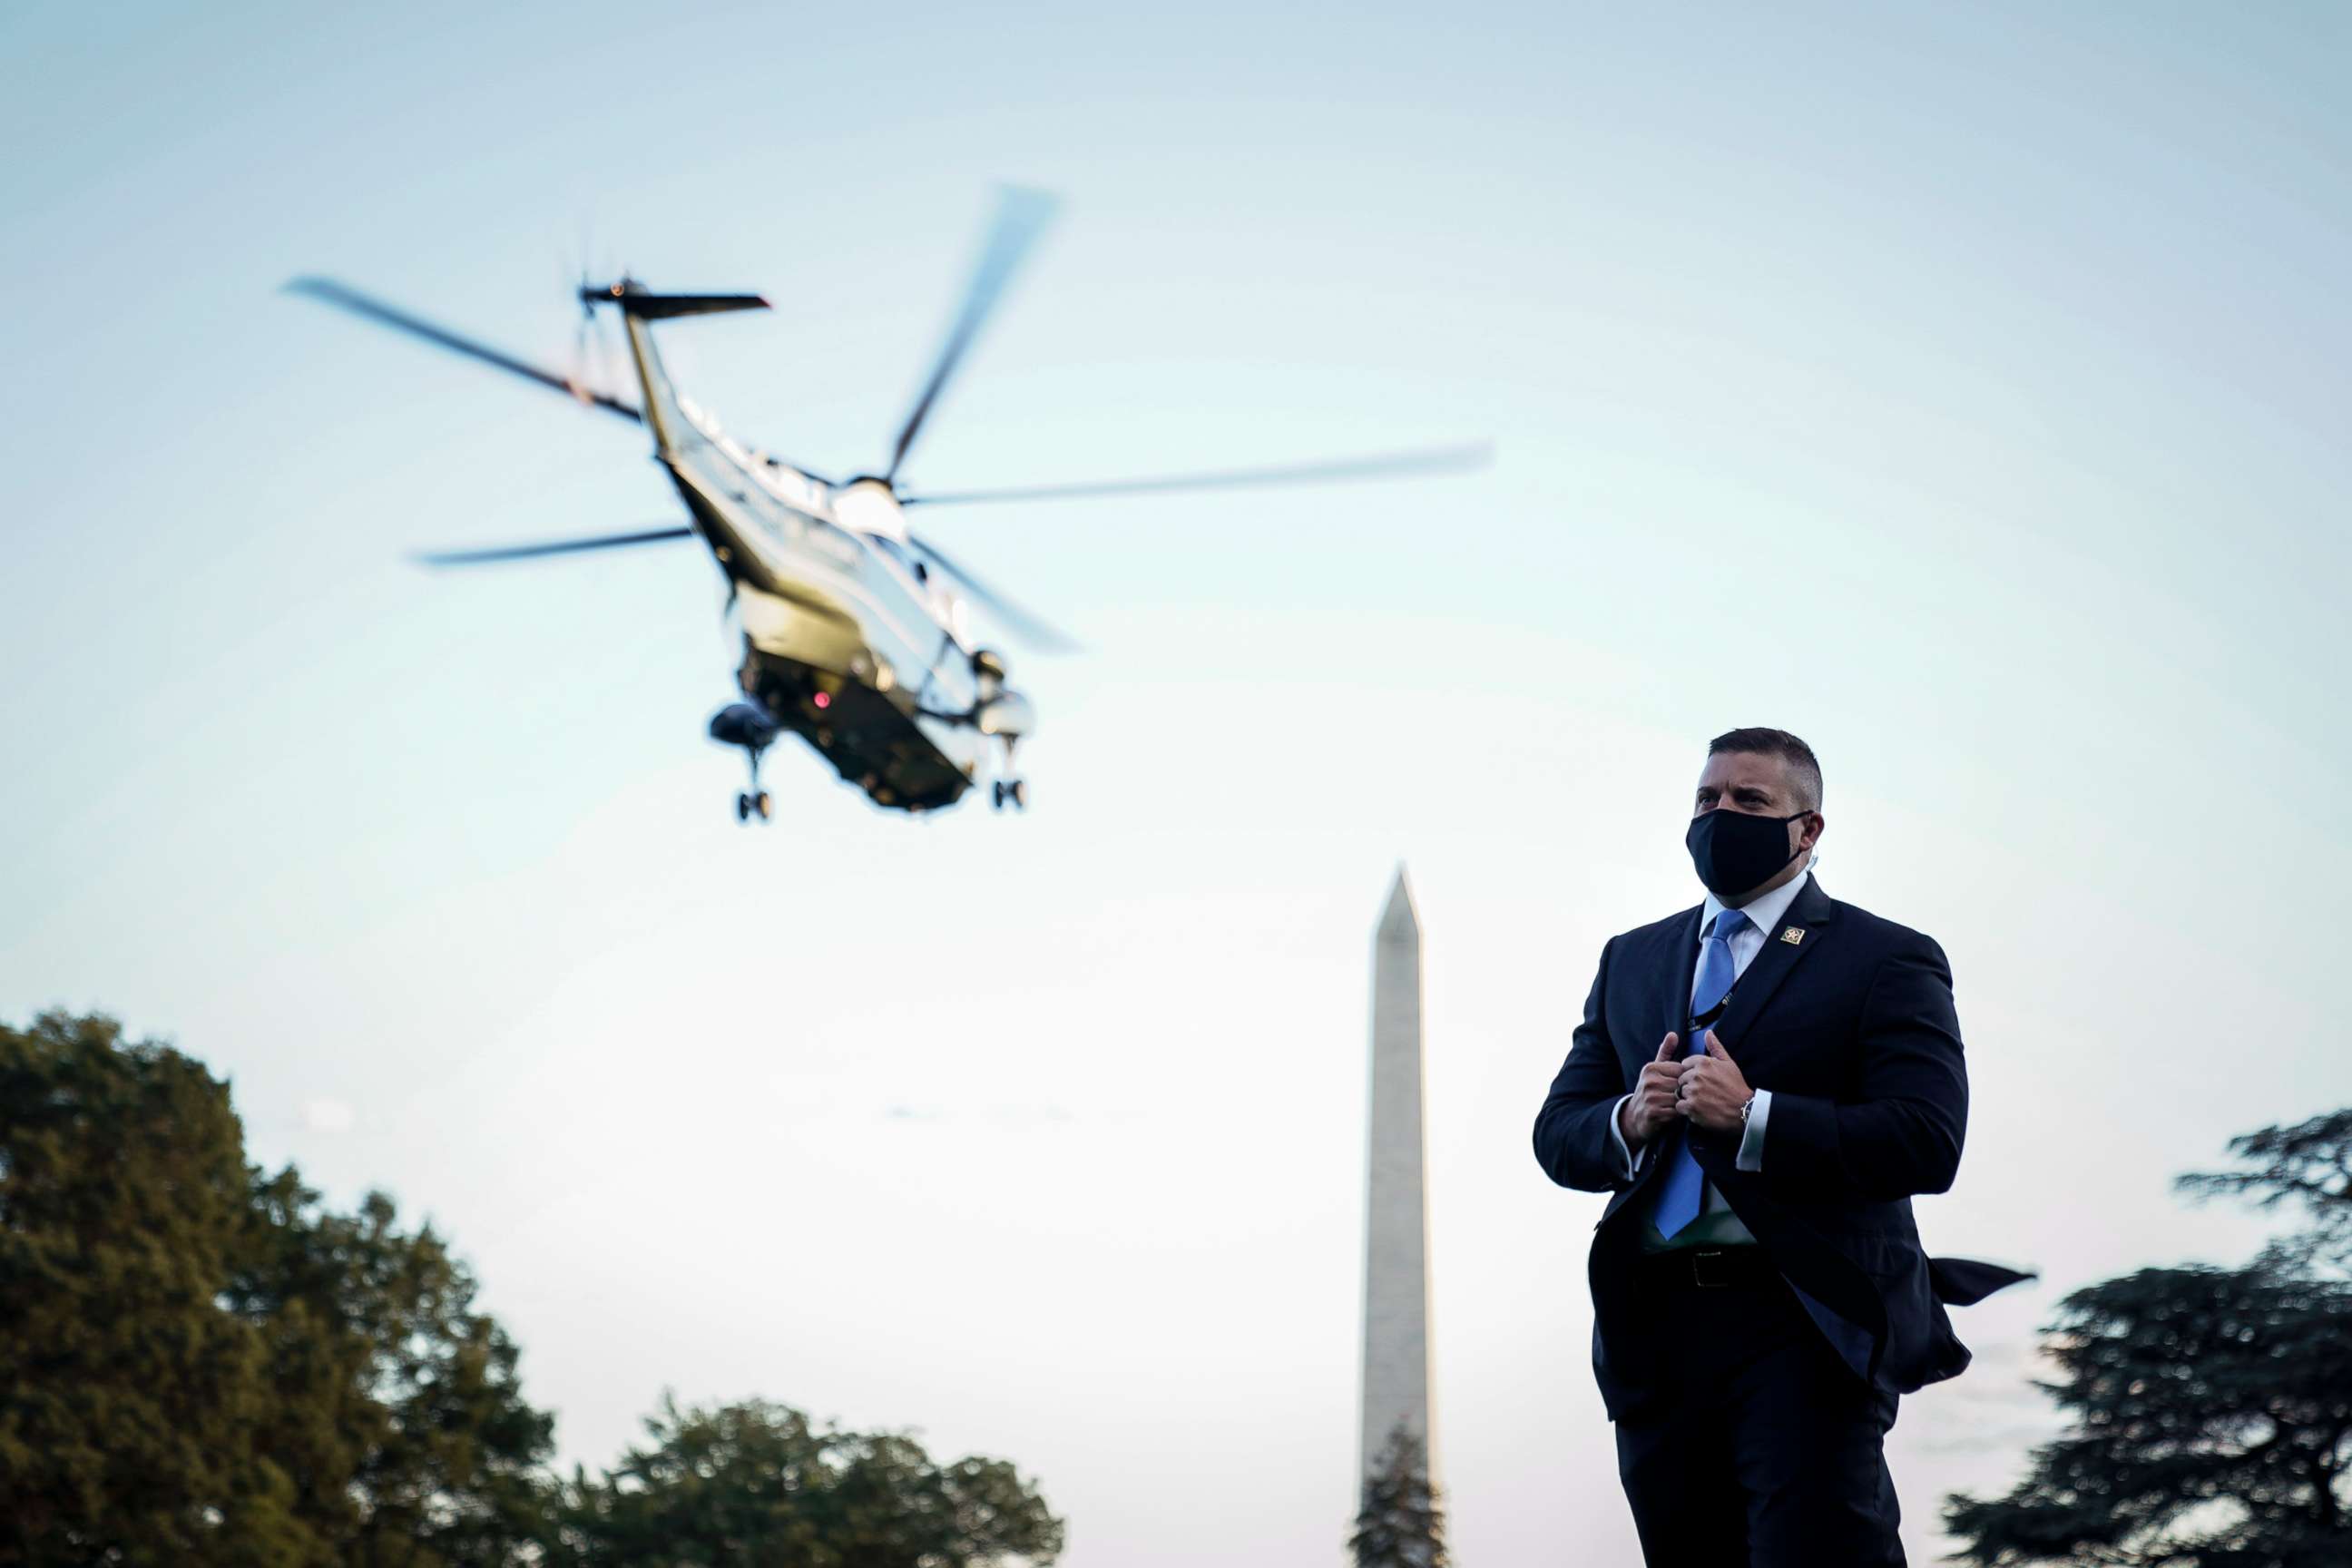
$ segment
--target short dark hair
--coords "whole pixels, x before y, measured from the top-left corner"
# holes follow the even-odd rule
[[[1743,726],[1718,736],[1709,742],[1709,756],[1729,752],[1774,756],[1783,763],[1796,788],[1800,805],[1809,810],[1819,810],[1822,797],[1822,778],[1817,757],[1807,742],[1792,733],[1778,729]]]

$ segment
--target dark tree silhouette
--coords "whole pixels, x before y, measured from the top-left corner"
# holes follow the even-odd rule
[[[2254,1170],[2183,1175],[2176,1184],[2198,1197],[2236,1196],[2266,1209],[2301,1208],[2310,1227],[2284,1244],[2311,1266],[2352,1271],[2352,1109],[2345,1109],[2289,1127],[2270,1127],[2231,1140],[2228,1151],[2242,1160],[2255,1163]]]
[[[1968,1544],[1958,1560],[1991,1568],[2040,1564],[2106,1564],[2118,1568],[2318,1568],[2352,1563],[2352,1508],[2345,1472],[2352,1461],[2352,1283],[2342,1268],[2352,1231],[2352,1110],[2287,1128],[2268,1128],[2232,1141],[2231,1151],[2255,1169],[2182,1177],[2187,1191],[2305,1207],[2313,1227],[2271,1245],[2246,1266],[2148,1268],[2076,1291],[2063,1301],[2045,1348],[2061,1375],[2042,1385],[2074,1419],[2067,1434],[2034,1451],[2027,1477],[2006,1497],[1985,1501],[1957,1494],[1947,1501],[1947,1527]]]
[[[667,1398],[646,1425],[651,1446],[635,1449],[602,1481],[575,1479],[551,1544],[550,1559],[579,1568],[725,1568],[825,1564],[842,1568],[978,1568],[1013,1562],[1050,1564],[1063,1548],[1063,1527],[1034,1489],[1003,1461],[970,1458],[939,1465],[908,1436],[819,1429],[796,1409],[760,1401],[682,1411]]]
[[[1392,1432],[1362,1483],[1360,1510],[1349,1543],[1357,1568],[1445,1568],[1449,1561],[1444,1540],[1443,1500],[1429,1476],[1423,1445],[1400,1425]]]

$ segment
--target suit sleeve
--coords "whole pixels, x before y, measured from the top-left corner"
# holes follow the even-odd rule
[[[1559,1184],[1585,1191],[1611,1191],[1631,1185],[1632,1179],[1611,1128],[1618,1102],[1630,1090],[1605,1023],[1605,995],[1614,941],[1605,949],[1568,1056],[1552,1084],[1534,1126],[1534,1153],[1548,1175]]]
[[[1948,1191],[1955,1179],[1963,1144],[1968,1103],[1967,1076],[1948,967],[1940,947],[1914,932],[1908,941],[1881,963],[1865,998],[1860,1026],[1858,1085],[1852,1097],[1837,1099],[1778,1091],[1773,1096],[1761,1170],[1768,1185],[1792,1195],[1858,1197],[1874,1202]]]

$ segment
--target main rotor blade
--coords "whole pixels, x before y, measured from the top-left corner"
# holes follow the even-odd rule
[[[301,277],[286,283],[284,291],[306,296],[518,375],[635,422],[642,422],[639,410],[625,401],[585,388],[566,378],[408,313],[328,278]]]
[[[477,564],[594,551],[695,537],[695,531],[686,525],[643,531],[461,551],[422,552],[414,558],[421,563],[436,567]]]
[[[1003,626],[1031,647],[1045,653],[1075,653],[1081,646],[1057,628],[992,588],[927,540],[909,534],[909,542],[956,582],[971,598],[985,606]]]
[[[1477,444],[1295,465],[1224,470],[1118,480],[898,496],[901,506],[998,503],[1258,487],[1374,479],[1472,470],[1486,466],[1492,458],[1491,443]]]
[[[960,310],[929,378],[898,437],[890,462],[883,476],[886,483],[894,481],[929,413],[1013,276],[1058,205],[1046,193],[1021,187],[1004,187],[1000,193],[997,208]]]

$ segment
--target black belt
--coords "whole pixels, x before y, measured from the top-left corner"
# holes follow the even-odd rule
[[[1779,1271],[1764,1248],[1757,1244],[1726,1247],[1685,1247],[1643,1255],[1640,1267],[1645,1281],[1674,1289],[1719,1289],[1763,1283],[1776,1278]]]

